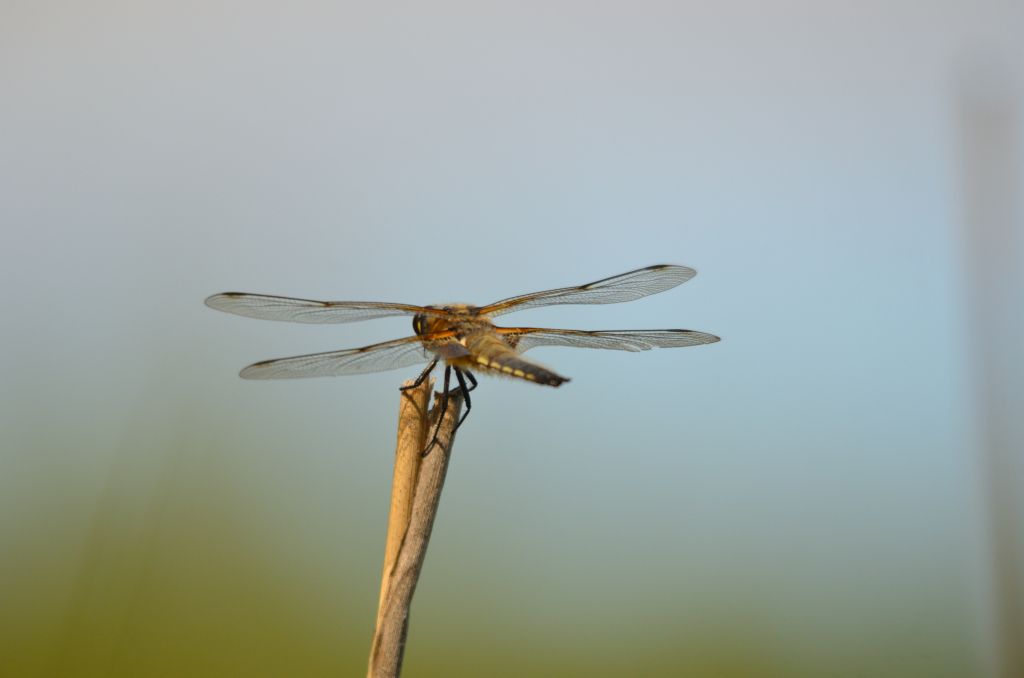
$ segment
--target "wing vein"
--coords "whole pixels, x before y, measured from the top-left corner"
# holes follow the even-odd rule
[[[494,316],[515,311],[561,304],[605,304],[631,301],[668,290],[687,281],[697,274],[695,270],[684,266],[670,265],[657,265],[636,270],[576,287],[561,288],[512,297],[481,308],[480,313],[486,316]]]
[[[714,343],[721,339],[717,336],[702,332],[682,329],[590,331],[541,328],[499,328],[498,330],[517,351],[523,352],[539,346],[564,346],[582,348],[635,351],[643,351],[656,348],[686,347]]]
[[[247,379],[279,379],[350,375],[392,370],[425,362],[433,357],[433,352],[428,350],[418,335],[358,348],[296,356],[258,362],[243,369],[239,375]],[[424,337],[438,344],[451,337],[450,331]]]
[[[228,292],[211,296],[205,300],[206,305],[220,311],[258,319],[318,324],[346,323],[392,316],[413,315],[419,313],[444,316],[444,311],[412,305],[382,302],[321,301],[268,295]]]

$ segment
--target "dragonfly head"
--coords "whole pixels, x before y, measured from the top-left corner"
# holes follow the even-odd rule
[[[451,329],[453,325],[478,314],[478,307],[464,304],[447,304],[445,305],[433,305],[423,307],[435,312],[423,312],[416,314],[413,318],[413,328],[417,335],[421,335]]]
[[[428,313],[424,312],[418,313],[413,317],[413,328],[416,334],[420,336],[445,329],[447,325],[446,317],[450,312],[449,307],[445,306],[430,305],[423,308],[444,312],[442,313]]]
[[[424,313],[417,313],[413,318],[412,322],[414,331],[418,335],[422,335],[428,333],[428,316]]]

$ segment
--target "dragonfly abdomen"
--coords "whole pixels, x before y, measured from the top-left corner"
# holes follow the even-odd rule
[[[476,333],[466,337],[464,345],[469,354],[460,357],[454,362],[465,369],[482,371],[497,375],[507,376],[537,383],[556,387],[570,380],[550,370],[524,358],[507,345],[501,338],[485,333]]]
[[[527,380],[535,383],[557,387],[570,380],[542,366],[526,360],[513,353],[509,353],[495,356],[477,355],[467,357],[467,362],[471,360],[475,368],[496,374]]]

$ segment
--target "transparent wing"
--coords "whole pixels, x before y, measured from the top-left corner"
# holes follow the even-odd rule
[[[604,304],[630,301],[670,289],[687,281],[696,275],[696,270],[684,266],[670,265],[656,265],[575,287],[561,288],[509,298],[481,308],[479,312],[483,315],[495,316],[514,311],[560,304]]]
[[[425,362],[433,358],[434,354],[424,346],[423,339],[428,339],[439,345],[452,340],[453,332],[444,332],[422,337],[414,336],[359,348],[276,359],[259,362],[242,369],[240,376],[246,379],[275,379],[349,375],[392,370]]]
[[[443,315],[443,311],[412,305],[378,302],[321,301],[266,295],[229,292],[211,296],[205,300],[206,305],[217,310],[252,318],[283,321],[320,324],[345,323],[391,316],[410,315],[425,313],[433,315]]]
[[[714,343],[720,340],[718,336],[696,331],[679,329],[647,330],[592,331],[538,328],[497,328],[498,333],[520,353],[539,346],[561,346],[632,351],[642,351],[654,348],[683,347]]]

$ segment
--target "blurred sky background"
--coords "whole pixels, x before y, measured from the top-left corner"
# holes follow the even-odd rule
[[[0,0],[0,282],[4,290],[0,361],[0,676],[346,676],[364,673],[377,600],[400,383],[416,368],[368,376],[270,383],[242,382],[236,371],[253,360],[357,346],[412,333],[407,318],[338,326],[299,326],[226,316],[202,306],[207,294],[235,290],[328,299],[485,303],[517,293],[582,283],[658,262],[687,264],[701,273],[684,287],[628,305],[550,308],[508,317],[508,323],[601,329],[683,327],[722,335],[715,346],[637,354],[548,348],[531,354],[574,380],[557,391],[505,380],[483,380],[459,439],[411,619],[406,676],[1021,676],[1022,596],[1022,250],[1024,7],[1020,2],[426,3],[71,2]]]

